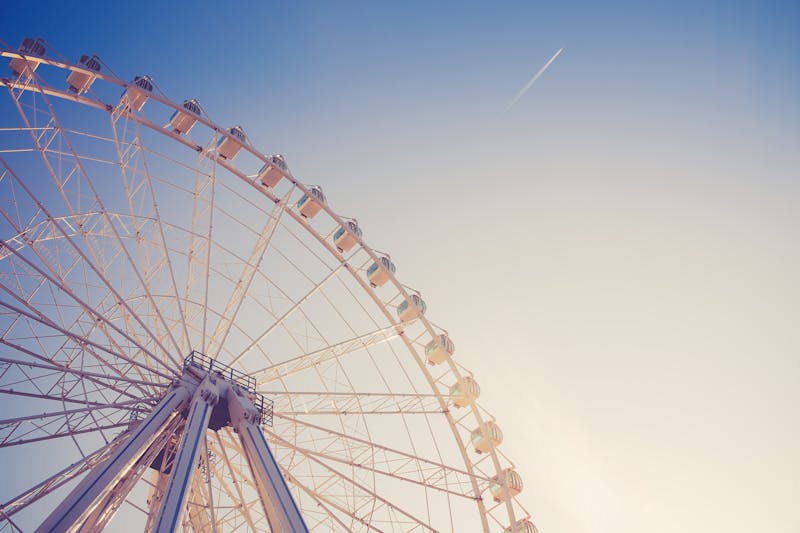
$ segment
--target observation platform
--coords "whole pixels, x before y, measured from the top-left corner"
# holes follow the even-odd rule
[[[190,381],[201,382],[209,373],[222,380],[243,390],[247,399],[251,402],[260,415],[259,426],[272,426],[274,402],[257,393],[255,378],[241,371],[221,363],[210,357],[198,351],[192,351],[184,360],[184,377],[190,376]],[[223,427],[233,425],[229,409],[228,398],[227,394],[221,394],[214,405],[208,421],[207,428],[217,431]],[[173,435],[168,446],[157,454],[149,467],[169,475],[173,469],[170,461],[165,462],[168,449],[173,450],[177,449],[181,435]],[[183,412],[185,417],[188,413],[188,404]]]
[[[184,371],[194,369],[202,375],[207,374],[213,374],[227,382],[238,386],[246,392],[248,397],[261,415],[260,425],[272,427],[274,402],[260,394],[256,392],[256,382],[255,378],[241,371],[220,362],[198,351],[193,350],[184,360]],[[231,421],[226,398],[221,396],[212,413],[208,424],[209,429],[216,431],[225,426],[231,425]]]

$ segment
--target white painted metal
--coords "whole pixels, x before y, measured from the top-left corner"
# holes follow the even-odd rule
[[[229,136],[221,137],[218,142],[216,148],[217,154],[224,159],[231,160],[239,153],[246,139],[243,129],[239,126],[234,126],[228,130]]]
[[[209,514],[211,506],[206,503],[210,500],[203,491],[203,483],[199,474],[193,478],[193,484],[186,507],[186,511],[189,523],[193,531],[200,532],[209,532],[214,531],[214,525]]]
[[[35,486],[24,492],[13,499],[4,503],[0,507],[0,514],[8,520],[20,510],[46,496],[50,491],[55,490],[98,465],[103,464],[108,457],[130,436],[127,432],[120,435],[105,447],[101,448],[88,456],[58,472],[49,478],[44,480]]]
[[[129,86],[128,86],[123,94],[123,100],[127,98],[127,103],[132,111],[140,111],[148,99],[153,89],[153,85],[149,77],[150,76],[136,76]]]
[[[503,440],[503,434],[498,425],[492,421],[488,421],[483,423],[471,433],[471,441],[477,453],[486,453],[500,445]]]
[[[322,191],[321,187],[316,186],[309,189],[307,193],[299,200],[297,206],[302,217],[307,218],[314,218],[319,213],[326,201],[325,195]]]
[[[157,437],[161,428],[176,415],[190,397],[190,392],[182,383],[170,390],[153,410],[151,414],[134,430],[126,442],[116,450],[106,462],[92,470],[45,520],[37,529],[37,533],[49,533],[75,531],[81,526],[83,521],[96,507],[100,500],[105,494],[106,488],[115,484],[144,453]]]
[[[10,69],[15,76],[19,77],[32,75],[37,68],[39,64],[35,56],[44,56],[45,50],[40,38],[35,39],[25,38],[20,45],[20,50],[30,55],[24,58],[20,57],[12,58],[9,64]]]
[[[506,469],[492,478],[492,484],[490,489],[493,497],[496,502],[506,501],[520,493],[523,487],[522,477],[514,469]]]
[[[192,481],[197,469],[199,459],[213,407],[217,404],[220,392],[215,379],[211,376],[207,376],[200,384],[195,391],[190,405],[186,423],[172,470],[162,499],[153,530],[156,533],[171,533],[177,530],[182,517]]]
[[[183,424],[183,420],[178,417],[174,417],[160,430],[158,436],[132,467],[128,469],[124,475],[112,485],[106,487],[103,499],[96,505],[94,510],[87,518],[80,529],[80,533],[98,533],[104,530],[128,496],[131,491],[152,464],[154,460],[163,449],[168,441]]]
[[[82,55],[79,60],[80,68],[73,68],[67,78],[67,82],[71,91],[77,94],[85,93],[92,85],[96,78],[95,73],[100,70],[100,64],[96,56],[92,56]]]
[[[217,358],[240,310],[246,294],[251,285],[257,270],[254,266],[261,262],[288,203],[289,197],[288,193],[282,200],[277,203],[271,212],[259,234],[258,240],[253,247],[245,268],[240,277],[239,281],[229,297],[216,328],[213,333],[206,351],[211,354],[213,358]]]
[[[470,376],[466,376],[450,387],[450,397],[454,405],[458,408],[469,406],[480,396],[480,388],[477,382]]]
[[[407,322],[415,319],[425,314],[427,308],[426,304],[418,294],[410,294],[407,299],[404,299],[397,309],[398,318],[403,322]]]
[[[284,173],[288,171],[288,168],[282,155],[277,154],[270,157],[270,161],[263,165],[258,174],[258,180],[261,185],[267,188],[274,188],[280,181],[283,177]]]
[[[396,270],[395,266],[388,257],[382,256],[370,266],[367,270],[367,276],[371,287],[375,288],[383,286],[390,278],[394,274]]]
[[[361,230],[355,221],[347,221],[346,224],[334,233],[334,242],[339,252],[349,252],[358,242],[358,241],[362,236],[362,232]]]
[[[425,348],[425,352],[427,359],[430,364],[441,364],[454,354],[455,349],[455,345],[446,334],[440,334],[426,344]]]
[[[538,530],[534,524],[529,520],[525,519],[518,522],[512,526],[507,527],[504,531],[504,533],[538,533]]]
[[[240,388],[229,386],[227,392],[227,398],[233,427],[238,434],[252,470],[265,512],[269,522],[271,531],[278,532],[307,533],[308,529],[259,426],[260,415],[253,407],[252,403]]]
[[[438,512],[426,489],[434,488],[444,493],[470,496],[478,510],[481,528],[487,532],[493,523],[501,529],[527,515],[505,485],[500,487],[502,504],[486,507],[481,498],[494,496],[486,480],[512,465],[491,443],[486,453],[477,457],[467,449],[471,429],[492,418],[473,401],[455,414],[451,411],[450,385],[470,376],[449,357],[443,358],[440,366],[427,368],[422,348],[442,332],[416,310],[407,310],[416,316],[399,325],[395,309],[415,298],[394,277],[394,269],[379,269],[379,276],[368,268],[383,259],[359,240],[346,264],[338,258],[332,234],[345,223],[325,201],[319,204],[313,227],[293,202],[287,204],[285,221],[279,225],[284,237],[291,223],[316,241],[314,255],[326,265],[326,252],[336,259],[327,274],[317,275],[306,270],[305,264],[287,259],[287,268],[306,278],[311,287],[304,295],[284,293],[278,285],[278,298],[288,302],[288,309],[248,295],[227,300],[234,303],[228,312],[214,309],[207,282],[209,276],[229,279],[232,286],[239,287],[250,277],[214,266],[214,258],[226,247],[221,234],[214,231],[217,219],[238,211],[237,205],[216,200],[213,191],[225,191],[227,178],[237,179],[260,192],[269,207],[279,200],[273,189],[290,186],[300,195],[309,195],[310,189],[297,181],[286,169],[274,169],[275,186],[265,188],[258,178],[233,166],[230,159],[219,158],[214,150],[205,150],[190,138],[180,136],[195,124],[203,125],[197,136],[208,133],[235,147],[238,138],[196,113],[180,115],[181,107],[153,93],[147,112],[154,112],[161,106],[177,111],[179,119],[191,118],[189,127],[165,129],[141,114],[132,114],[119,105],[112,113],[114,140],[118,156],[112,163],[123,171],[132,223],[127,234],[100,201],[96,201],[97,220],[107,226],[98,233],[119,244],[115,257],[128,264],[132,281],[141,285],[133,300],[126,300],[108,273],[111,261],[104,257],[104,248],[97,247],[91,224],[81,223],[78,230],[63,223],[41,225],[54,230],[46,240],[28,243],[29,227],[21,224],[0,259],[29,269],[35,266],[36,295],[56,290],[85,302],[73,324],[65,321],[25,294],[17,298],[9,285],[0,302],[10,315],[40,331],[64,335],[66,339],[62,348],[44,350],[42,363],[62,369],[57,393],[33,392],[40,378],[32,377],[25,390],[0,376],[0,391],[15,389],[15,394],[30,394],[41,400],[76,402],[92,397],[87,393],[77,394],[70,384],[76,368],[92,368],[83,378],[91,393],[112,390],[121,396],[105,402],[119,411],[137,386],[149,392],[140,398],[151,397],[175,369],[170,359],[193,348],[216,336],[214,349],[226,363],[265,369],[258,382],[291,394],[297,376],[309,376],[320,381],[320,393],[310,402],[297,395],[290,400],[288,413],[297,418],[282,419],[281,436],[304,460],[290,463],[292,483],[306,500],[298,502],[321,529],[350,529],[354,525],[375,526],[377,516],[393,514],[418,525],[429,522],[422,515],[405,509],[415,499]],[[85,97],[67,92],[42,81],[50,69],[79,70],[83,68],[42,57],[41,68],[28,80],[3,80],[16,107],[24,95],[35,91],[38,101],[17,106],[42,161],[59,161],[51,176],[63,198],[72,199],[63,184],[77,176],[88,185],[92,184],[78,164],[89,159],[69,138],[76,135],[60,126],[50,99],[59,99],[102,110],[110,108],[93,93],[101,94],[101,86]],[[194,239],[188,246],[191,266],[184,294],[174,288],[166,294],[158,292],[152,277],[171,270],[181,276],[182,267],[170,268],[176,250],[175,231],[187,231],[164,223],[156,205],[160,197],[152,191],[159,178],[151,174],[147,160],[155,157],[152,151],[137,148],[148,144],[138,133],[140,125],[198,154],[197,165],[188,169],[196,173],[191,231]],[[347,317],[341,316],[342,327],[351,328],[350,334],[325,339],[314,320],[314,308],[320,301],[341,298],[332,291],[348,277],[378,308],[363,310],[374,319],[372,331],[389,330],[385,340],[374,341],[366,328],[352,328]],[[438,442],[416,449],[412,435],[420,429],[413,422],[416,417],[432,428],[442,419],[450,428],[465,472],[463,488],[456,490],[443,478],[409,475],[416,469],[423,471],[430,457],[444,452]],[[240,471],[235,455],[245,453],[240,444],[224,438],[219,443],[231,456],[215,470],[221,477],[214,484],[237,503],[250,529],[263,528],[264,520],[257,508],[260,504],[229,479],[234,476],[249,490],[256,490]],[[402,466],[380,464],[377,453],[390,453],[373,443],[382,433],[370,430],[369,418],[376,414],[398,417],[394,428],[404,428],[412,447],[401,451],[409,455]],[[109,293],[124,305],[113,307],[80,297],[81,291],[57,274],[77,268],[87,269]],[[399,376],[390,372],[376,353],[393,355],[399,360],[414,360],[424,383],[422,394],[415,383],[405,390],[398,388]],[[350,359],[377,368],[376,390],[389,391],[379,400],[349,380]],[[260,331],[247,332],[233,319],[239,301],[262,310],[264,318],[276,317]],[[375,476],[385,476],[406,483],[408,498],[395,502],[383,501],[373,489]],[[332,432],[330,427],[307,428],[297,421],[305,416],[337,417],[342,427],[356,428],[368,437],[358,442],[345,432]],[[324,342],[307,346],[302,352],[284,355],[268,351],[277,335],[285,335],[301,347],[316,336]],[[237,261],[258,280],[265,275],[260,254],[242,253]],[[46,247],[68,250],[71,241],[85,252],[70,264],[60,264]],[[146,245],[149,224],[158,224],[164,242],[162,260]],[[75,346],[84,346],[81,357],[101,366],[66,364],[62,356]],[[219,530],[241,527],[241,521],[216,514],[212,519]],[[0,342],[21,355],[26,348],[11,337],[0,336]],[[112,76],[96,72],[95,80],[125,88],[126,83]],[[248,143],[239,148],[265,165],[270,158],[254,150]],[[296,471],[303,465],[313,465],[316,478],[304,478]],[[41,429],[42,438],[61,438],[76,435]],[[33,60],[15,50],[0,53],[11,59]],[[331,463],[350,465],[349,474],[332,472]],[[144,236],[128,249],[123,246],[128,234]],[[242,203],[255,204],[261,200],[257,195],[238,196]],[[228,330],[236,341],[230,349],[222,339]],[[259,226],[240,224],[246,233],[258,234]],[[301,333],[292,324],[304,320],[308,333]],[[125,347],[136,344],[142,349],[134,357]],[[117,420],[95,424],[94,428],[113,427]],[[177,321],[164,302],[179,310]],[[372,481],[359,474],[359,470],[374,473]],[[210,490],[197,492],[199,498],[211,498]],[[84,413],[63,411],[63,419]],[[346,338],[362,338],[365,342],[347,343]],[[415,485],[422,487],[416,498],[411,496]],[[330,389],[333,374],[338,375],[335,388]],[[74,210],[74,220],[83,215],[83,210]],[[55,122],[32,118],[54,116]],[[14,220],[13,211],[7,211],[6,221]],[[454,529],[444,522],[435,529]],[[28,266],[19,251],[34,262]],[[347,498],[339,501],[334,495],[337,491]],[[85,319],[91,320],[91,327],[82,328]],[[452,517],[454,507],[444,502]],[[153,209],[141,210],[141,205],[152,205]],[[150,190],[151,200],[141,193]],[[179,161],[169,160],[174,169]],[[100,409],[84,411],[92,415]],[[6,176],[12,170],[4,165]],[[176,178],[169,186],[181,183]],[[228,293],[235,297],[237,288]],[[86,431],[93,429],[87,421]],[[369,509],[368,515],[358,509]]]
[[[171,117],[168,125],[176,134],[187,134],[198,120],[197,118],[200,114],[200,107],[195,99],[185,100],[182,106],[184,109],[176,109]]]

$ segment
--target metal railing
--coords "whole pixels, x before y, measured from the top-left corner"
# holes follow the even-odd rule
[[[255,398],[253,402],[256,408],[261,414],[260,424],[272,427],[273,425],[274,405],[274,401],[269,399],[258,393],[255,393]]]
[[[192,367],[208,373],[213,373],[231,383],[233,383],[243,388],[248,392],[255,407],[261,415],[260,425],[273,426],[274,402],[260,394],[256,391],[257,383],[255,378],[245,373],[230,366],[224,364],[198,351],[194,350],[184,359],[184,368]]]
[[[241,371],[227,365],[223,364],[208,356],[198,351],[193,350],[184,360],[184,368],[191,366],[208,372],[217,374],[227,381],[238,384],[250,392],[256,392],[256,382],[255,378]]]

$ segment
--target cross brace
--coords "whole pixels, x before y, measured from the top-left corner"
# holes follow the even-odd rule
[[[147,417],[131,426],[129,438],[104,462],[96,466],[46,518],[36,533],[65,533],[97,531],[104,525],[144,472],[143,461],[151,461],[164,449],[178,422],[182,422],[182,432],[165,487],[153,509],[157,509],[152,529],[153,533],[170,533],[179,529],[194,477],[198,470],[205,437],[212,419],[225,420],[238,434],[272,532],[308,533],[308,529],[274,458],[261,430],[263,405],[251,389],[237,380],[230,380],[225,373],[187,363],[181,377],[174,382]],[[115,508],[109,509],[110,502],[115,502]]]

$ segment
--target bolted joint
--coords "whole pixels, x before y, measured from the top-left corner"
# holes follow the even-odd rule
[[[245,417],[249,423],[258,425],[260,421],[260,414],[257,410],[253,409],[248,409],[245,413]]]
[[[213,383],[211,379],[206,379],[199,385],[197,393],[202,400],[206,402],[208,405],[213,406],[217,404],[219,400],[219,388]]]
[[[234,428],[238,429],[241,424],[260,426],[261,414],[255,407],[251,398],[239,387],[233,386],[228,389],[227,395],[230,414]]]
[[[173,404],[170,412],[177,412],[182,410],[188,401],[189,402],[193,394],[193,388],[189,386],[184,382],[176,378],[170,385],[165,396],[174,393],[182,400],[178,403]]]

